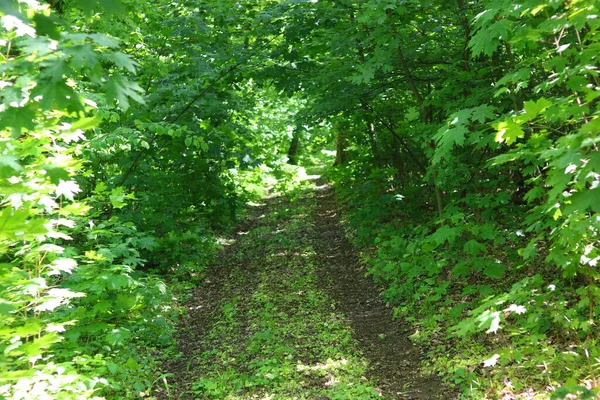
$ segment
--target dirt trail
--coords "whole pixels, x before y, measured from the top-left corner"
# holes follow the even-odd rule
[[[391,319],[391,310],[379,299],[377,287],[364,274],[356,251],[346,239],[339,222],[339,212],[330,187],[324,185],[292,204],[284,198],[271,198],[263,207],[255,207],[247,221],[241,224],[215,264],[208,269],[206,283],[195,290],[187,303],[188,312],[180,322],[178,339],[180,356],[167,361],[165,371],[171,374],[169,388],[157,389],[157,399],[305,399],[309,400],[376,399],[453,399],[437,379],[419,374],[420,354],[407,337],[410,333],[409,326]]]
[[[236,236],[250,231],[261,225],[261,217],[265,211],[266,205],[253,208],[247,219],[241,223],[231,238],[224,240],[227,244],[220,253],[216,262],[209,266],[206,272],[206,278],[202,284],[194,289],[192,294],[185,304],[188,311],[178,325],[177,343],[180,356],[167,361],[164,367],[165,372],[172,375],[171,380],[171,389],[167,391],[164,387],[159,388],[156,394],[158,399],[190,399],[201,398],[193,394],[193,384],[197,376],[197,372],[202,369],[202,361],[199,356],[212,348],[214,343],[207,337],[212,328],[222,317],[221,308],[223,300],[233,297],[235,292],[241,292],[240,286],[245,284],[252,285],[253,275],[250,270],[242,276],[238,275],[240,271],[245,271],[246,250]],[[276,199],[271,201],[271,206],[278,201]],[[237,288],[233,288],[230,283],[234,283]]]
[[[419,371],[420,355],[419,349],[414,346],[408,337],[412,332],[409,325],[400,321],[393,321],[391,308],[386,307],[379,294],[379,290],[370,278],[365,277],[357,252],[348,241],[340,225],[341,211],[335,202],[333,190],[329,185],[321,185],[317,195],[317,224],[314,246],[321,261],[321,270],[324,290],[335,300],[337,308],[345,315],[364,354],[370,360],[370,374],[380,382],[379,386],[383,394],[392,398],[413,399],[433,399],[454,398],[443,389],[439,378],[424,375]]]

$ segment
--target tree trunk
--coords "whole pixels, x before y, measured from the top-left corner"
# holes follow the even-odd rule
[[[336,139],[336,153],[335,160],[333,166],[338,166],[344,164],[347,158],[346,145],[346,138],[342,128],[337,130]]]
[[[297,165],[298,160],[298,156],[300,148],[300,131],[296,129],[297,130],[294,130],[292,138],[288,152],[288,163],[292,165]]]

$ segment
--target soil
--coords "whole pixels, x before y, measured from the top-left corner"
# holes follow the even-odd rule
[[[300,239],[315,249],[317,262],[317,284],[331,301],[331,307],[344,316],[344,322],[352,328],[353,337],[358,344],[359,350],[369,362],[368,378],[376,383],[382,397],[389,399],[454,399],[458,397],[446,389],[439,378],[425,375],[420,368],[423,353],[407,338],[413,331],[408,323],[392,319],[392,312],[379,297],[379,290],[370,278],[365,277],[365,271],[359,260],[358,252],[347,240],[340,222],[341,212],[335,201],[332,188],[327,185],[320,185],[316,190],[316,207],[312,208],[315,214],[311,218],[314,224],[310,235],[302,235]],[[248,219],[241,224],[232,238],[232,244],[225,247],[216,263],[207,269],[205,282],[194,290],[186,305],[188,311],[179,324],[177,338],[180,356],[167,361],[163,369],[170,374],[170,389],[160,388],[155,394],[157,398],[195,399],[191,386],[203,369],[199,355],[215,346],[206,336],[222,316],[222,300],[236,296],[244,298],[255,284],[257,270],[239,267],[249,264],[247,259],[261,257],[260,241],[255,242],[254,248],[248,248],[235,239],[246,232],[266,224],[264,216],[274,207],[288,200],[281,198],[271,198],[261,207],[253,207]],[[240,271],[245,271],[243,278],[239,276]],[[319,400],[325,400],[329,398],[318,396]],[[231,281],[240,282],[232,286]]]
[[[157,399],[194,399],[192,392],[192,385],[196,377],[196,371],[201,367],[198,355],[210,349],[211,343],[204,338],[221,316],[221,300],[232,297],[231,289],[224,282],[240,281],[239,278],[234,280],[232,276],[234,270],[244,270],[240,266],[244,264],[246,256],[240,242],[236,240],[236,236],[249,231],[261,225],[261,215],[268,210],[265,204],[252,208],[247,219],[239,224],[233,235],[224,241],[232,244],[224,246],[215,263],[209,266],[205,272],[206,277],[201,285],[195,288],[192,294],[185,304],[186,311],[178,325],[176,338],[178,345],[179,357],[166,361],[163,370],[167,373],[173,375],[170,379],[171,390],[167,392],[166,388],[159,388],[156,394]],[[268,202],[272,206],[281,199],[275,198]],[[248,274],[247,278],[251,279],[253,274]]]
[[[336,203],[332,188],[326,184],[319,187],[317,196],[318,202],[316,231],[318,235],[313,244],[321,260],[321,278],[324,289],[336,303],[336,307],[346,316],[347,321],[351,326],[364,354],[370,362],[370,375],[378,382],[383,395],[390,398],[409,399],[451,399],[457,397],[448,392],[438,377],[423,374],[419,367],[422,358],[420,349],[414,346],[408,336],[414,332],[409,324],[401,320],[393,320],[392,312],[379,295],[379,289],[371,279],[365,276],[364,268],[360,263],[358,252],[348,241],[340,224],[341,210]]]

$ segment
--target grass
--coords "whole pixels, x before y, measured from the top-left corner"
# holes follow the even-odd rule
[[[221,299],[213,316],[215,322],[209,332],[203,337],[205,350],[197,356],[193,373],[196,378],[191,389],[195,398],[208,399],[373,399],[380,398],[375,383],[366,378],[367,362],[361,354],[344,317],[335,311],[332,300],[319,288],[315,250],[311,246],[314,224],[311,218],[314,199],[309,196],[306,201],[295,202],[293,214],[286,201],[279,201],[273,211],[263,216],[259,225],[238,238],[238,260],[223,283],[227,298]]]

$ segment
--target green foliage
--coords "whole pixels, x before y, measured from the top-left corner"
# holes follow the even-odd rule
[[[251,27],[259,3],[242,10],[215,2],[175,5],[167,1],[56,1],[48,2],[11,0],[0,3],[0,89],[0,181],[2,204],[0,211],[0,317],[0,398],[69,398],[149,396],[159,364],[153,349],[173,346],[173,295],[169,282],[181,289],[201,280],[203,271],[218,249],[215,231],[228,228],[249,196],[244,180],[251,175],[261,184],[265,170],[274,171],[280,191],[297,187],[296,169],[282,163],[290,127],[303,101],[283,99],[269,85],[255,83],[236,70],[264,50],[253,35],[238,35],[240,25]]]
[[[595,58],[598,48],[598,5],[592,1],[553,3],[538,1],[513,2],[492,0],[483,3],[462,1],[450,4],[434,1],[425,4],[369,1],[356,7],[356,20],[349,9],[331,11],[352,14],[344,34],[356,43],[342,51],[349,64],[356,65],[356,73],[345,80],[346,89],[356,95],[342,106],[345,116],[344,144],[349,160],[330,173],[349,212],[348,221],[357,244],[364,247],[370,275],[386,288],[383,294],[399,314],[415,322],[420,332],[414,339],[432,345],[432,368],[444,374],[455,369],[454,380],[469,396],[501,395],[562,386],[553,394],[557,399],[571,393],[589,397],[597,373],[597,344],[591,330],[597,319],[598,203],[598,73]],[[341,76],[347,75],[332,61],[329,67]],[[449,341],[456,347],[451,351],[440,341]]]
[[[292,1],[272,2],[131,0],[67,1],[5,0],[0,3],[0,324],[0,396],[7,398],[80,398],[150,394],[155,367],[149,348],[173,345],[170,283],[199,281],[217,249],[217,233],[233,225],[245,203],[266,194],[265,185],[296,199],[306,177],[306,169],[286,165],[286,155],[304,162],[319,161],[318,150],[336,140],[338,166],[330,173],[349,212],[348,221],[357,244],[368,247],[369,272],[384,288],[384,297],[421,329],[415,339],[432,344],[432,368],[447,375],[469,395],[501,394],[556,388],[552,396],[593,396],[599,349],[593,334],[600,298],[598,287],[600,177],[598,87],[599,13],[597,1],[490,0],[482,1]],[[208,377],[195,385],[198,392],[219,390],[222,384]],[[268,371],[269,359],[252,368]]]
[[[162,280],[135,270],[145,264],[144,255],[158,247],[153,235],[139,232],[133,223],[121,220],[115,211],[122,210],[135,198],[121,187],[108,188],[102,181],[90,189],[89,150],[86,137],[111,117],[106,108],[114,101],[122,111],[131,106],[130,99],[140,103],[139,86],[126,78],[122,71],[135,72],[136,63],[120,49],[118,40],[103,33],[82,30],[53,14],[47,4],[14,1],[2,3],[1,13],[3,24],[0,43],[3,60],[1,72],[2,87],[0,159],[0,181],[2,201],[0,240],[2,255],[0,274],[0,367],[0,397],[7,398],[90,398],[100,393],[141,393],[152,385],[151,375],[156,369],[151,357],[141,362],[141,352],[130,343],[145,343],[148,347],[172,345],[172,316],[168,306],[171,295]]]
[[[2,68],[1,145],[2,228],[0,232],[2,263],[0,278],[2,317],[0,324],[0,364],[3,370],[0,380],[0,395],[7,398],[88,398],[109,381],[93,370],[89,374],[77,365],[75,354],[64,347],[65,332],[82,323],[74,313],[78,300],[86,298],[81,286],[64,284],[78,272],[78,260],[69,244],[78,221],[90,207],[74,200],[82,190],[72,176],[82,170],[82,163],[78,156],[83,146],[84,130],[95,127],[101,120],[91,117],[95,105],[84,93],[81,77],[85,76],[92,83],[101,81],[107,72],[101,61],[103,55],[115,56],[116,43],[106,36],[62,31],[57,19],[49,12],[49,8],[36,2],[9,2],[2,10]]]

